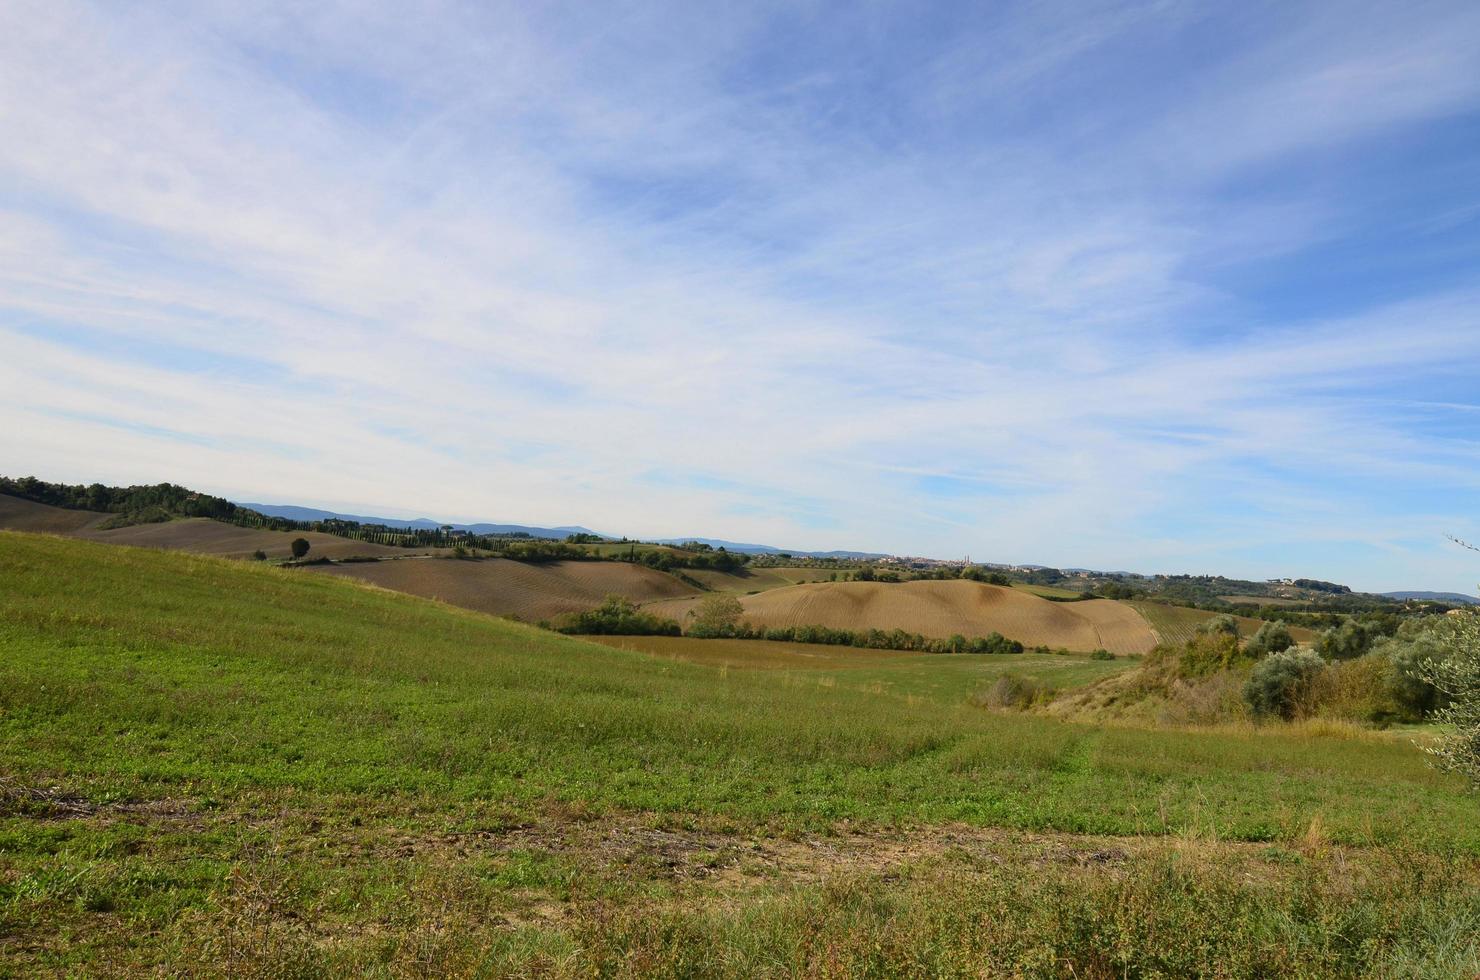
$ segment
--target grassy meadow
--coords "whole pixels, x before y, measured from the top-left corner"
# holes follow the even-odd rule
[[[740,639],[701,639],[666,636],[593,636],[586,639],[622,650],[640,651],[657,657],[728,669],[796,672],[796,677],[783,679],[783,683],[810,683],[829,687],[841,685],[875,696],[902,699],[904,709],[919,707],[922,699],[955,707],[973,694],[987,690],[1003,674],[1021,675],[1057,689],[1070,690],[1130,668],[1134,660],[1094,661],[1083,655],[1047,655],[1030,653],[1011,655],[972,655],[930,654],[825,645]]]
[[[1378,734],[1328,738],[1276,729],[1209,732],[1106,727],[974,708],[971,696],[1006,669],[1080,685],[1124,666],[1072,657],[941,657],[769,644],[621,638],[600,645],[337,579],[213,558],[0,532],[0,974],[343,976],[950,975],[1109,976],[1472,976],[1480,966],[1480,831],[1474,793],[1431,769],[1410,739]]]

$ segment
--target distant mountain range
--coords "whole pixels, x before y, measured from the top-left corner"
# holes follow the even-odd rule
[[[768,555],[787,554],[803,557],[820,558],[838,558],[870,560],[889,557],[882,553],[870,553],[854,551],[811,551],[781,548],[769,545],[737,542],[720,539],[697,537],[676,537],[670,538],[658,539],[652,543],[671,545],[678,545],[690,542],[708,545],[716,549],[722,547],[728,551],[751,554],[764,554]]]
[[[1394,592],[1379,593],[1384,597],[1402,600],[1427,600],[1476,605],[1480,605],[1480,598],[1451,592],[1415,591],[1400,591]]]
[[[249,508],[265,515],[300,521],[346,520],[364,524],[375,524],[393,528],[430,530],[445,526],[475,534],[502,534],[525,533],[535,538],[560,539],[574,533],[599,534],[581,526],[545,527],[488,523],[462,524],[438,522],[428,518],[420,518],[411,520],[346,514],[290,505],[272,505],[259,503],[237,502],[239,506]]]
[[[560,540],[571,534],[595,534],[600,537],[616,538],[581,526],[542,527],[511,524],[481,523],[470,524],[444,523],[427,518],[403,519],[348,514],[292,505],[277,505],[237,501],[238,506],[249,508],[265,515],[300,521],[342,520],[405,529],[433,529],[447,526],[474,534],[503,534],[524,533],[535,538]],[[883,554],[852,551],[830,551],[822,552],[788,549],[761,544],[743,543],[703,537],[675,537],[659,539],[653,543],[673,545],[695,542],[734,552],[753,554],[789,554],[801,557],[873,560],[888,556]]]

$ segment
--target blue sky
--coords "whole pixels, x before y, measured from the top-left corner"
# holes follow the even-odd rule
[[[589,525],[607,530],[1135,570],[1329,578],[1366,589],[1474,590],[1480,559],[1443,538],[1480,536],[1480,7],[1472,3],[1098,3],[904,4],[88,3],[18,0],[0,19],[0,473],[87,482],[175,481],[237,497],[391,515]]]

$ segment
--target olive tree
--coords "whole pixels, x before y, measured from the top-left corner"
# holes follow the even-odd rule
[[[1449,653],[1444,658],[1426,658],[1418,667],[1419,675],[1449,699],[1449,703],[1434,712],[1435,719],[1453,726],[1453,730],[1428,751],[1438,758],[1441,767],[1461,773],[1480,784],[1480,613],[1461,613],[1447,618],[1443,631]]]
[[[1286,650],[1296,645],[1288,627],[1282,623],[1270,621],[1261,625],[1244,649],[1248,656],[1257,658]]]
[[[1325,668],[1325,663],[1319,655],[1308,649],[1294,648],[1270,654],[1258,663],[1251,672],[1243,691],[1244,700],[1257,715],[1274,716],[1290,720],[1304,713],[1308,706],[1312,682]]]

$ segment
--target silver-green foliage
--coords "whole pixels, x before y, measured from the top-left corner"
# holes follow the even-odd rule
[[[1425,659],[1419,667],[1420,675],[1449,699],[1449,704],[1435,712],[1434,717],[1439,721],[1453,726],[1453,731],[1428,750],[1438,758],[1443,768],[1462,773],[1480,783],[1480,614],[1467,613],[1446,618],[1442,630],[1449,652],[1448,657]]]
[[[1263,623],[1247,644],[1244,652],[1251,657],[1261,657],[1286,650],[1296,645],[1293,637],[1285,624],[1271,621]]]
[[[1326,665],[1319,655],[1309,649],[1295,648],[1268,655],[1253,668],[1244,688],[1244,699],[1256,714],[1278,716],[1288,720],[1300,713],[1309,700],[1312,682]]]

